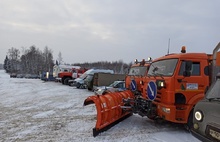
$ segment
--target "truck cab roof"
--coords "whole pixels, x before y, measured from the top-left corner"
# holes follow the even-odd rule
[[[177,53],[173,54],[169,54],[161,57],[154,60],[152,61],[154,62],[159,60],[168,59],[174,58],[183,59],[196,59],[194,58],[199,59],[209,59],[209,54],[203,53]]]
[[[85,74],[92,74],[101,72],[104,73],[109,73],[113,74],[115,72],[113,70],[105,69],[91,69],[87,71],[86,70]]]

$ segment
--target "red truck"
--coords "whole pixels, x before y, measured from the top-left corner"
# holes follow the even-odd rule
[[[88,70],[84,68],[72,68],[71,72],[62,72],[58,73],[58,79],[61,83],[65,85],[69,85],[69,80],[71,80],[77,78],[81,75],[86,71]]]

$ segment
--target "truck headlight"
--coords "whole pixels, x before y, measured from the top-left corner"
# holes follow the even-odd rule
[[[194,116],[197,121],[202,121],[203,119],[203,115],[201,111],[196,111],[194,115]]]
[[[144,81],[140,81],[140,85],[144,85]]]
[[[166,86],[165,85],[165,82],[159,82],[159,86],[162,87]]]
[[[166,86],[165,80],[156,80],[157,87],[160,91],[161,88],[165,88]]]
[[[168,113],[170,113],[170,108],[162,107],[163,112]]]

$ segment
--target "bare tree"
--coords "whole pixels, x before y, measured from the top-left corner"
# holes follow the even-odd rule
[[[83,63],[76,63],[72,65],[81,66],[83,68],[91,69],[92,68],[108,69],[114,70],[115,73],[120,73],[124,74],[123,73],[127,74],[129,69],[132,64],[133,63],[128,64],[123,62],[123,60],[118,60],[120,61],[114,61],[110,62],[106,61],[102,61],[90,63],[87,62]]]
[[[58,62],[58,64],[62,64],[63,60],[61,52],[59,52],[57,60]]]
[[[52,50],[50,49],[46,46],[44,49],[43,55],[44,59],[44,63],[45,67],[44,66],[44,71],[52,71],[54,63],[53,62],[53,57]]]
[[[18,65],[20,57],[20,51],[17,49],[13,47],[12,48],[8,50],[8,57],[10,65],[9,73],[10,72],[17,72],[18,70]]]

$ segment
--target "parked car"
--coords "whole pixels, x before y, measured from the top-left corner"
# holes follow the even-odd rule
[[[84,89],[85,88],[84,84],[84,80],[87,76],[88,75],[87,72],[87,71],[84,73],[79,77],[75,79],[71,82],[71,86],[74,86],[78,88]],[[88,71],[89,71],[89,70],[88,69]]]
[[[15,73],[11,73],[10,76],[10,78],[16,78],[17,76],[17,74]]]
[[[25,74],[25,76],[24,77],[29,79],[30,77],[31,79],[31,74]]]
[[[30,78],[33,79],[40,79],[40,75],[36,74],[31,74]]]
[[[125,81],[114,81],[113,83],[108,86],[102,86],[98,87],[94,90],[95,94],[101,95],[107,93],[111,92],[124,91],[126,89],[125,85]]]
[[[81,77],[77,78],[73,81],[73,86],[76,86],[76,88],[85,89],[86,87],[84,84],[84,80],[87,76],[86,73],[83,77],[83,74]]]
[[[113,70],[99,69],[91,69],[89,70],[88,70],[84,73],[78,78],[77,78],[73,81],[72,86],[76,86],[78,88],[85,89],[87,87],[84,81],[85,81],[85,80],[88,76],[94,75],[92,74],[100,72],[109,73],[114,73],[114,71]],[[89,80],[91,79],[89,76]]]
[[[194,112],[193,116],[194,116],[193,120],[193,124],[192,133],[195,137],[202,141],[218,142],[220,142],[220,77],[218,74],[216,82],[212,84],[206,94],[206,98],[200,101],[195,105]]]
[[[17,74],[17,78],[24,78],[24,75],[22,74]]]

